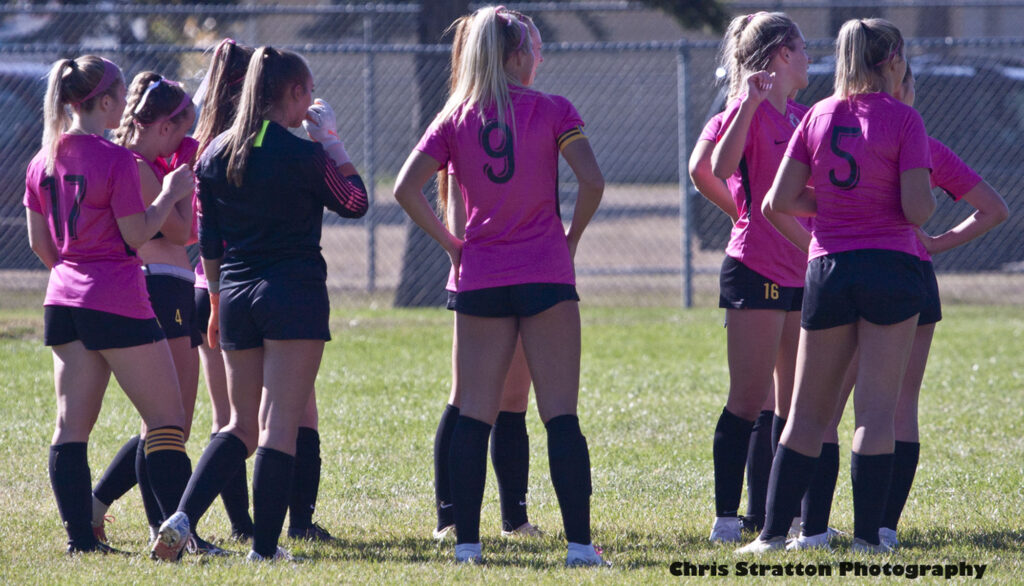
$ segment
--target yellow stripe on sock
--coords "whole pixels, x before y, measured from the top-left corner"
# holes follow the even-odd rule
[[[145,455],[149,455],[154,452],[168,450],[175,451],[186,452],[184,441],[184,434],[183,430],[172,427],[155,429],[148,432],[145,441]]]

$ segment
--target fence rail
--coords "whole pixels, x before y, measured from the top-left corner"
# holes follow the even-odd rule
[[[270,43],[302,52],[310,62],[319,95],[333,104],[339,113],[339,131],[371,191],[372,211],[358,222],[325,216],[323,244],[331,287],[339,293],[388,292],[398,287],[403,265],[422,261],[406,252],[409,222],[389,197],[395,174],[419,137],[413,122],[418,104],[415,77],[418,56],[448,54],[448,45],[416,45],[413,32],[418,5],[216,6],[118,5],[113,17],[108,6],[0,6],[0,154],[6,162],[0,176],[0,270],[8,287],[38,282],[31,271],[43,269],[27,246],[21,202],[25,164],[39,146],[42,77],[49,63],[67,54],[96,53],[118,62],[129,77],[148,68],[182,80],[194,90],[206,66],[207,48],[225,35],[250,44]],[[537,89],[568,97],[578,107],[608,183],[606,197],[579,250],[577,269],[580,293],[591,301],[612,303],[706,305],[717,300],[717,273],[730,227],[727,218],[697,194],[687,178],[686,159],[707,117],[723,106],[715,80],[717,40],[629,40],[631,31],[656,30],[665,18],[629,2],[572,4],[576,13],[557,3],[516,4],[517,9],[542,13],[545,61],[538,74]],[[1016,57],[1024,47],[1023,38],[920,38],[907,40],[918,81],[919,106],[931,134],[950,145],[1006,198],[1013,212],[1024,200],[1024,61]],[[999,303],[1024,303],[1024,221],[1017,215],[976,242],[935,258],[946,298]],[[809,103],[829,93],[831,39],[810,42],[813,57],[811,84],[798,99]],[[971,206],[941,198],[938,212],[926,227],[931,233],[946,230],[970,214]],[[564,217],[570,217],[576,194],[573,175],[563,163],[559,197]],[[433,59],[431,75],[448,76],[443,59]],[[196,14],[217,16],[215,26],[196,21]],[[602,34],[623,40],[593,41]],[[785,2],[803,8],[812,3]]]

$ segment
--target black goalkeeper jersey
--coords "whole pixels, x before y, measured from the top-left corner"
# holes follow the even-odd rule
[[[208,259],[221,258],[221,287],[277,276],[288,278],[326,278],[326,267],[320,248],[323,213],[325,207],[344,217],[359,218],[367,212],[368,201],[364,184],[358,175],[342,177],[320,144],[299,138],[277,123],[264,122],[263,130],[257,138],[248,160],[242,187],[236,187],[227,181],[228,157],[225,152],[226,135],[222,134],[215,138],[204,152],[196,168],[200,214],[199,242],[202,256]]]

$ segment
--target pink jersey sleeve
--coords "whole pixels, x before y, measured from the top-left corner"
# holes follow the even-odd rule
[[[451,125],[451,119],[443,121],[438,116],[432,123],[414,149],[430,156],[439,162],[438,171],[442,168],[446,168],[450,160],[450,152],[449,129]]]
[[[930,148],[932,161],[931,183],[933,187],[940,187],[950,195],[954,201],[958,201],[967,193],[982,181],[981,177],[970,167],[965,163],[948,147],[930,136],[928,140]]]
[[[787,147],[786,156],[810,167],[812,159],[808,149],[806,137],[808,116],[804,116],[790,140]]]
[[[132,215],[145,212],[146,208],[142,200],[140,189],[140,178],[137,165],[133,156],[126,150],[121,161],[118,161],[116,167],[119,171],[112,173],[108,180],[108,187],[110,195],[110,206],[116,219]]]
[[[556,134],[560,137],[573,130],[584,127],[584,122],[575,107],[569,100],[559,96],[549,96],[554,100],[559,103],[562,109],[561,118],[556,127]]]
[[[904,130],[903,141],[901,145],[899,159],[899,172],[902,173],[911,169],[924,168],[930,169],[932,165],[930,149],[928,143],[928,138],[922,118],[916,111],[912,110],[909,116],[907,116]]]
[[[26,175],[26,181],[25,190],[23,198],[23,205],[27,208],[37,213],[41,214],[45,213],[37,198],[39,197],[36,191],[38,183],[38,174],[33,172],[33,166],[30,164],[28,173]]]
[[[709,119],[702,130],[698,140],[713,142],[717,142],[723,129],[723,124],[722,124],[724,112],[720,112]]]

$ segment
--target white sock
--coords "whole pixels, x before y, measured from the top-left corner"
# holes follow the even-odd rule
[[[103,525],[104,521],[104,517],[109,508],[109,505],[104,504],[93,495],[92,498],[92,525],[97,526]]]

